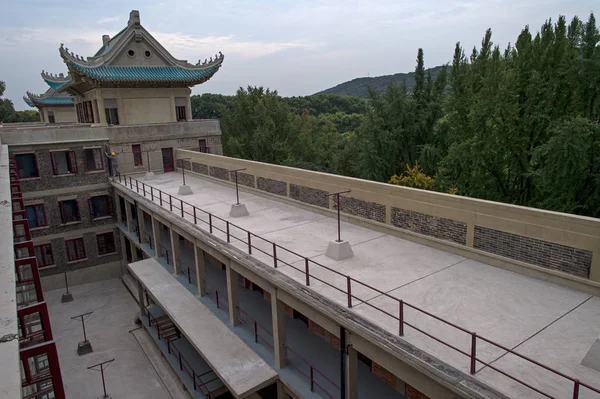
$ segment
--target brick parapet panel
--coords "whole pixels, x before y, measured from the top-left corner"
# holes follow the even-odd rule
[[[249,187],[254,188],[256,188],[255,177],[254,175],[241,172],[238,172],[237,175],[238,180],[238,184]]]
[[[480,226],[474,226],[474,248],[516,260],[550,269],[556,270],[580,277],[589,278],[592,259],[592,252],[567,246],[505,232]]]
[[[287,183],[280,181],[268,178],[258,177],[257,180],[257,188],[263,191],[265,191],[273,194],[287,197]]]
[[[204,164],[193,162],[192,163],[192,171],[198,173],[206,175],[208,175],[208,166]]]
[[[229,176],[230,174],[228,170],[226,169],[214,166],[210,166],[209,170],[210,176],[223,180],[229,181],[230,180]]]
[[[306,203],[314,205],[325,208],[329,208],[329,199],[326,195],[327,193],[326,191],[298,185],[290,184],[290,198]]]
[[[385,205],[380,204],[373,202],[367,201],[345,196],[340,196],[340,200],[341,212],[383,223],[386,221],[386,209]],[[337,211],[337,205],[334,198],[334,204],[333,208]]]
[[[421,234],[457,243],[462,245],[466,245],[467,226],[466,223],[444,218],[438,217],[404,209],[391,207],[391,222],[394,226]]]

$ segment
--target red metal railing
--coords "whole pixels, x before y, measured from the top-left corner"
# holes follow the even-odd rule
[[[228,243],[240,242],[249,254],[261,253],[273,259],[273,268],[284,265],[304,275],[306,287],[314,280],[326,285],[347,296],[347,307],[352,308],[355,300],[398,322],[398,336],[404,336],[406,326],[467,357],[468,365],[471,374],[476,374],[477,362],[548,398],[553,398],[553,396],[497,367],[477,357],[477,343],[481,341],[526,361],[570,382],[573,384],[573,399],[579,398],[580,387],[584,387],[600,395],[600,390],[517,352],[503,345],[486,338],[376,288],[335,270],[264,238],[213,214],[131,177],[118,177],[120,183],[143,196],[192,222],[206,232],[213,234],[222,233]],[[416,326],[413,322],[406,320],[406,307],[461,332],[471,339],[469,349],[461,349]],[[353,284],[368,289],[380,296],[397,303],[397,312],[392,313],[360,298],[352,293]],[[342,288],[310,272],[315,267],[341,279],[344,283]],[[292,262],[282,259],[281,254],[298,258]],[[300,260],[304,261],[303,267],[298,267],[292,264]],[[240,237],[234,235],[236,231],[242,233]],[[259,247],[256,243],[264,245]]]

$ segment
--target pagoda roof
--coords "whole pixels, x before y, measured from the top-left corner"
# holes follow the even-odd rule
[[[223,54],[219,53],[208,60],[194,64],[174,58],[140,23],[139,12],[135,10],[130,13],[128,25],[111,39],[108,35],[103,36],[103,46],[91,57],[83,57],[72,52],[61,43],[59,52],[69,70],[67,77],[61,75],[59,80],[55,75],[46,82],[59,91],[67,91],[71,93],[82,93],[94,87],[114,85],[118,87],[124,83],[128,83],[136,87],[142,84],[153,86],[164,84],[182,86],[191,86],[205,82],[213,76],[221,66],[224,58]],[[131,61],[136,65],[129,65],[127,54],[131,47],[143,42],[153,56],[153,62],[147,61],[143,58]]]
[[[45,82],[53,89],[57,91],[60,91],[73,80],[70,74],[68,74],[65,77],[63,73],[56,75],[52,74],[42,71],[41,75]]]
[[[49,88],[44,94],[40,95],[35,94],[28,91],[26,96],[23,97],[24,101],[31,107],[36,107],[52,105],[73,105],[74,103],[73,98],[67,95],[57,92],[54,88]]]

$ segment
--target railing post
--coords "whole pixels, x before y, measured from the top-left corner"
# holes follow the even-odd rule
[[[129,184],[131,190],[133,188],[131,176],[129,176]]]
[[[150,186],[151,201],[153,202],[154,197],[153,194],[153,186]]]
[[[348,308],[352,308],[352,303],[351,284],[351,278],[348,274],[347,279],[347,294]]]
[[[313,392],[314,392],[314,374],[313,367],[314,366],[310,365],[310,391]]]
[[[470,333],[472,337],[471,348],[471,356],[470,373],[475,375],[476,371],[476,342],[477,336],[475,332]]]
[[[170,345],[170,340],[167,340],[168,354],[172,353],[171,352]]]
[[[193,210],[194,222],[195,226],[197,223],[197,216],[196,212],[197,210],[195,206],[193,206]]]
[[[165,250],[165,255],[167,264],[169,264],[169,255],[168,250]]]
[[[251,254],[252,254],[251,236],[251,235],[250,231],[247,231],[248,243],[248,253]]]
[[[211,234],[213,233],[212,216],[213,215],[209,213],[209,230]]]
[[[139,182],[136,178],[136,192],[139,193]]]
[[[142,188],[143,194],[145,197],[145,185],[143,181],[142,183]]]
[[[580,382],[577,378],[574,382],[573,397],[573,399],[577,399],[579,398],[579,394]]]
[[[192,370],[193,387],[193,388],[195,392],[197,388],[195,376],[195,370]]]
[[[188,278],[188,283],[192,284],[191,283],[191,278],[189,266],[187,270]]]
[[[182,371],[183,371],[182,358],[181,353],[179,350],[178,354],[180,369]]]
[[[274,268],[277,268],[277,260],[276,245],[277,244],[273,243],[273,254],[274,264]]]
[[[157,321],[156,324],[157,332],[158,340],[160,340],[160,326]]]
[[[310,284],[309,264],[309,258],[307,257],[305,257],[305,272],[306,286],[309,286]]]
[[[184,215],[183,202],[184,201],[180,200],[181,212],[181,216],[183,219]]]
[[[255,343],[258,343],[258,330],[257,323],[258,322],[254,321],[254,333]]]
[[[403,336],[404,334],[404,314],[403,316],[404,310],[404,304],[403,300],[399,300],[399,336]]]
[[[170,210],[172,213],[173,209],[172,201],[172,197],[170,194],[169,196],[169,202]]]
[[[230,222],[226,221],[226,229],[227,243],[230,243],[230,228],[229,223]]]
[[[218,309],[220,308],[219,303],[219,294],[218,290],[215,290],[216,302],[216,304]]]
[[[163,204],[162,196],[162,192],[163,191],[159,190],[159,196],[160,204],[161,208]]]

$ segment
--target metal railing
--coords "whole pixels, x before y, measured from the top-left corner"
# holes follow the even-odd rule
[[[227,243],[240,242],[248,254],[262,253],[272,259],[272,266],[276,268],[285,265],[304,275],[304,284],[309,287],[312,281],[317,281],[330,287],[346,296],[348,309],[356,305],[355,300],[381,313],[397,323],[398,336],[405,336],[405,327],[409,327],[429,338],[465,356],[471,374],[477,374],[477,362],[489,368],[547,398],[553,398],[553,396],[527,382],[497,367],[477,356],[478,343],[483,342],[541,368],[563,379],[572,382],[573,399],[578,399],[581,386],[600,395],[600,390],[590,385],[519,353],[505,346],[451,322],[343,273],[335,270],[264,238],[211,213],[130,176],[118,177],[118,181],[126,187],[193,223],[206,232],[215,235],[222,232]],[[408,308],[428,317],[465,334],[470,340],[470,348],[462,349],[422,329],[406,318],[405,312]],[[357,296],[351,292],[355,287],[361,287],[396,303],[396,312],[392,313]],[[327,281],[311,272],[315,267],[343,280],[341,288],[332,282]],[[297,258],[292,262],[282,259],[282,254]],[[303,260],[303,267],[298,267],[292,264]]]

